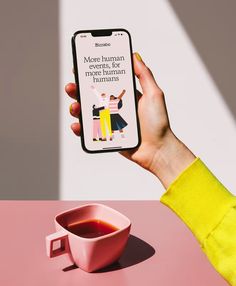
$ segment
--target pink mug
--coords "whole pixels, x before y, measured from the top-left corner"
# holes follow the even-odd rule
[[[68,254],[72,263],[76,264],[78,267],[87,272],[92,272],[107,266],[118,260],[122,253],[126,245],[130,233],[131,223],[127,217],[115,210],[107,206],[100,204],[88,204],[64,212],[57,215],[54,220],[57,233],[56,232],[46,237],[46,241],[47,255],[51,258],[64,254]],[[94,219],[101,220],[118,228],[115,231],[95,238],[86,238],[75,234],[67,230],[68,226],[81,222]],[[60,242],[60,247],[54,250],[56,242]]]

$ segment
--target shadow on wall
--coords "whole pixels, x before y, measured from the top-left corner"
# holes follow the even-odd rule
[[[58,183],[59,123],[59,101],[58,92],[59,82],[58,61],[59,57],[58,44],[58,1],[21,0],[23,1],[6,1],[1,5],[0,14],[1,46],[0,60],[1,64],[0,77],[1,81],[0,88],[0,131],[1,152],[0,157],[0,199],[58,199]]]
[[[208,70],[219,89],[226,103],[235,120],[236,118],[236,101],[235,90],[236,58],[236,38],[235,34],[236,20],[235,14],[236,8],[236,1],[232,0],[226,1],[217,0],[217,1],[208,0],[201,2],[194,0],[169,0],[169,1],[183,25],[188,35],[198,52]]]

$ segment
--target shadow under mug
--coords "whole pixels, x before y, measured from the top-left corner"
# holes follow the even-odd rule
[[[88,204],[64,212],[57,215],[54,220],[56,229],[56,232],[46,237],[46,243],[47,255],[51,258],[64,254],[68,254],[71,261],[73,263],[86,272],[93,272],[109,265],[113,263],[119,259],[126,245],[130,233],[131,223],[127,217],[115,210],[107,206],[100,204]],[[115,226],[117,230],[111,233],[101,236],[93,238],[85,238],[70,232],[67,228],[69,225],[93,219],[101,220]],[[56,242],[60,244],[59,248],[55,249]]]

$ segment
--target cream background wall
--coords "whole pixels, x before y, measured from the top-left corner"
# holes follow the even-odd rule
[[[83,152],[80,145],[80,139],[74,136],[69,127],[74,120],[69,116],[69,106],[72,100],[65,96],[64,85],[68,82],[73,81],[70,39],[75,30],[85,29],[123,27],[129,30],[133,39],[133,48],[141,54],[145,62],[152,70],[159,84],[165,92],[172,127],[175,132],[193,151],[196,155],[201,157],[211,169],[228,188],[236,194],[235,168],[236,158],[236,128],[234,118],[215,82],[172,7],[168,1],[161,0],[140,2],[126,1],[122,0],[115,3],[107,0],[95,1],[73,1],[59,0],[60,78],[60,169],[59,173],[60,199],[69,199],[91,200],[100,199],[159,199],[164,189],[155,177],[118,154],[108,154],[90,155]]]

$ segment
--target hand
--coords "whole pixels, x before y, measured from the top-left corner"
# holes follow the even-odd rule
[[[138,115],[140,123],[141,135],[141,144],[137,149],[129,151],[122,151],[121,154],[127,158],[133,161],[154,174],[159,178],[165,188],[167,188],[170,184],[195,158],[191,151],[175,136],[170,127],[163,91],[158,86],[149,68],[144,63],[139,55],[136,52],[133,56],[135,74],[138,78],[142,89],[143,95],[137,90],[138,102]],[[76,99],[76,85],[71,83],[66,85],[65,89],[69,96]],[[71,105],[70,112],[73,117],[78,117],[80,112],[80,104],[76,102]],[[70,126],[76,135],[80,135],[80,123],[75,123]]]

